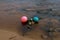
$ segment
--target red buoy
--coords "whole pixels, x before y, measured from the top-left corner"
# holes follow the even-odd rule
[[[22,16],[21,18],[21,22],[25,23],[25,22],[29,21],[28,20],[27,16]]]

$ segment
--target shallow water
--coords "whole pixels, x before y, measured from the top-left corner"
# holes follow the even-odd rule
[[[60,19],[59,16],[60,18],[59,14],[60,16],[60,11],[59,13],[60,7],[60,3],[59,5],[60,1],[60,0],[0,0],[0,11],[4,11],[11,12],[14,10],[18,12],[20,12],[20,11],[24,13],[25,13],[23,9],[38,8],[44,8],[45,7],[47,9],[51,8],[53,11],[52,13],[49,12],[48,14],[42,13],[44,14],[37,14],[40,16],[44,18],[45,17],[51,17],[55,18]],[[26,10],[26,14],[32,15],[30,14],[33,13],[34,16],[36,13],[36,11],[32,12],[28,12]],[[54,15],[56,16],[51,16]]]

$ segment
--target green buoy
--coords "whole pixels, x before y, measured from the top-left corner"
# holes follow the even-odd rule
[[[38,22],[39,21],[39,17],[35,16],[34,18],[33,16],[33,20],[34,22]]]

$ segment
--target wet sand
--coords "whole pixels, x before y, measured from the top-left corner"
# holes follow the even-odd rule
[[[43,26],[44,27],[47,23],[50,20],[53,23],[53,27],[57,27],[58,26],[59,27],[60,25],[59,24],[60,24],[60,16],[59,15],[60,15],[60,4],[59,4],[60,1],[59,0],[56,0],[56,1],[53,0],[53,1],[52,0],[50,1],[50,0],[46,0],[44,1],[44,0],[42,0],[42,1],[40,0],[42,2],[38,3],[39,0],[36,2],[36,0],[33,0],[33,1],[29,0],[28,1],[26,0],[25,2],[24,0],[0,0],[0,30],[7,30],[8,32],[7,33],[8,34],[9,32],[13,32],[15,34],[19,35],[19,37],[23,38],[21,40],[25,40],[26,37],[26,40],[30,40],[31,39],[31,40],[43,40],[40,35],[45,33],[44,32],[40,31],[40,29],[38,29],[40,26]],[[32,31],[27,33],[24,37],[21,35],[21,30],[18,29],[23,26],[21,26],[20,19],[21,16],[26,15],[26,16],[30,17],[37,14],[40,17],[44,18],[44,19],[40,20],[40,22],[39,25],[38,25],[39,27],[37,27],[38,28]],[[40,8],[44,10],[44,9],[49,9],[49,8],[52,8],[53,9],[52,14],[45,14],[43,13],[43,14],[38,14],[36,13],[36,11],[27,11],[23,9],[39,9]],[[6,36],[6,38],[8,38],[9,35],[5,35],[6,33],[5,33],[2,31],[2,32],[0,32],[1,33],[1,37],[3,37],[2,35],[3,35],[3,33],[4,33],[4,35]],[[54,38],[55,40],[60,40],[59,38],[59,36],[55,38]],[[58,32],[56,34],[54,33],[55,36],[57,36],[59,34],[60,35],[60,33]],[[20,40],[20,38],[17,38],[16,40]],[[0,39],[0,40],[5,40],[5,39]],[[6,40],[8,40],[8,39],[6,39]],[[46,2],[47,2],[47,3]],[[52,16],[53,15],[53,16]],[[50,19],[49,18],[50,18]],[[51,19],[51,20],[50,20]],[[4,37],[5,38],[5,37]],[[13,39],[14,40],[14,39]],[[49,40],[49,39],[48,40]]]

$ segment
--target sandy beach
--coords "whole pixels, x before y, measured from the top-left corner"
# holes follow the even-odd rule
[[[46,1],[42,0],[38,1],[40,0],[35,1],[37,0],[0,0],[0,40],[45,40],[41,38],[41,35],[45,33],[46,32],[42,32],[39,28],[40,26],[44,27],[47,23],[49,20],[53,23],[53,27],[60,27],[60,0],[55,0],[57,1],[51,0],[44,0]],[[39,24],[37,28],[30,32],[26,32],[28,33],[24,36],[23,37],[20,29],[22,29],[19,27],[22,27],[20,20],[21,15],[22,16],[25,15],[29,17],[29,18],[35,15],[39,15],[38,16],[43,18],[43,19],[39,21]],[[53,10],[51,14],[43,14],[45,13],[41,14],[38,14],[36,13],[36,9],[42,10],[49,9],[50,8],[54,9]],[[56,36],[52,39],[56,40],[60,40],[60,35],[59,37],[60,33],[60,32],[54,32],[54,36]],[[30,9],[35,10],[35,11],[30,11]],[[48,40],[50,40],[49,38]],[[27,10],[26,11],[26,9],[27,9]]]

